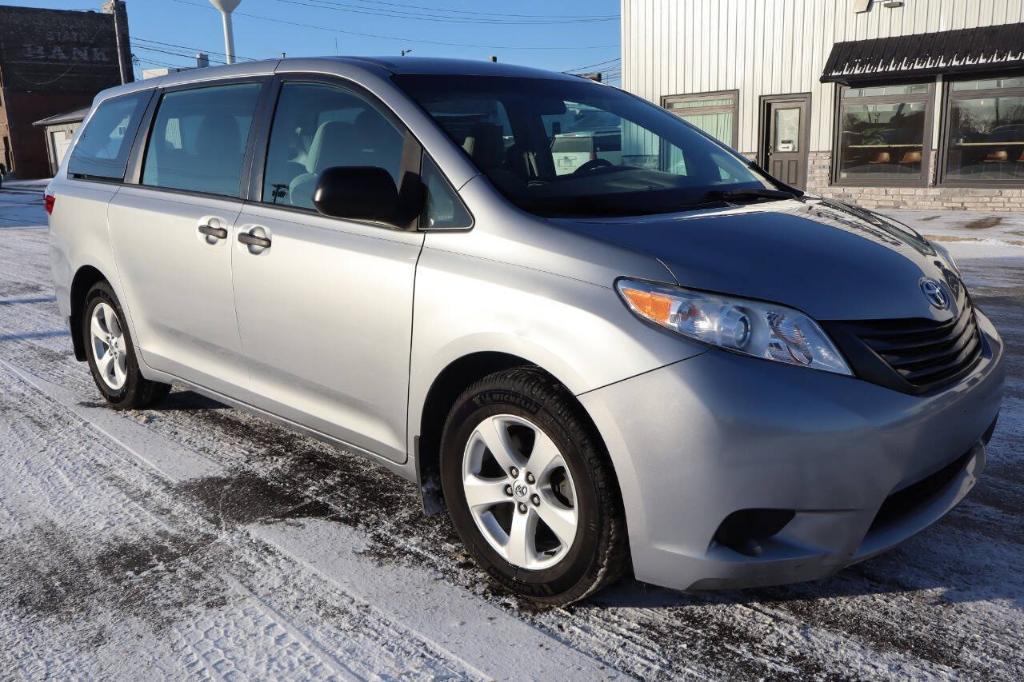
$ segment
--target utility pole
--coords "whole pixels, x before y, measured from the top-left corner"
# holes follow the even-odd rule
[[[210,0],[210,3],[221,13],[222,18],[225,46],[226,63],[231,64],[235,63],[233,31],[231,14],[239,5],[241,0]]]
[[[133,81],[134,77],[131,60],[128,33],[128,27],[126,7],[123,0],[109,0],[103,6],[103,11],[112,14],[114,23],[115,39],[120,79],[122,84]]]

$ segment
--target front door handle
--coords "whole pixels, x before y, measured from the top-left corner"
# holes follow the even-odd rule
[[[241,243],[251,247],[256,247],[265,249],[271,247],[271,239],[247,232],[240,232],[238,235],[238,241]]]
[[[222,227],[215,227],[207,224],[203,224],[198,227],[199,232],[202,234],[217,240],[225,239],[227,237],[228,233],[227,229]]]

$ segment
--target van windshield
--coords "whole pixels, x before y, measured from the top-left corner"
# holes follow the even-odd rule
[[[788,195],[777,190],[779,186],[753,167],[745,159],[668,112],[614,88],[583,80],[477,76],[397,75],[394,80],[431,115],[489,179],[511,201],[526,211],[547,216],[599,216],[665,213],[721,202],[724,196],[742,197],[752,201],[778,199]]]

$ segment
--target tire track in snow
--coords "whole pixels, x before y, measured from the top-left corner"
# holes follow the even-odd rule
[[[91,412],[103,418],[99,421],[88,421],[88,425],[100,431],[127,452],[138,458],[160,475],[167,476],[166,462],[155,462],[140,453],[139,448],[125,442],[125,435],[110,433],[112,425],[119,421],[124,428],[140,430],[140,427],[105,409],[74,407],[73,398],[58,395],[64,391],[57,386],[46,386],[41,378],[25,376],[23,370],[10,367],[9,363],[0,360],[0,365],[6,365],[37,389],[76,413]],[[487,624],[491,629],[501,627],[501,620],[507,621],[503,627],[507,630],[511,625],[516,633],[516,638],[525,645],[533,640],[539,648],[548,652],[546,656],[553,663],[557,661],[581,672],[589,670],[607,676],[610,671],[601,672],[588,657],[577,654],[565,656],[570,651],[561,645],[554,646],[556,641],[536,630],[532,636],[527,627],[497,611]],[[472,662],[463,655],[454,654],[449,646],[441,646],[431,637],[427,636],[423,627],[430,627],[429,620],[425,620],[418,631],[408,628],[408,621],[402,626],[392,622],[392,626],[399,631],[392,635],[407,642],[419,642],[418,649],[424,651],[435,650],[436,654],[458,663],[464,672],[481,678],[493,675],[499,668],[486,673],[476,668],[477,663]],[[239,527],[238,532],[247,533],[256,539],[267,541],[258,525]],[[373,603],[361,600],[360,609],[376,613],[379,619],[388,619]],[[147,442],[160,437],[147,433],[143,442],[148,448],[163,452],[168,449]],[[478,611],[479,607],[468,603],[459,617],[465,618]],[[502,660],[506,656],[496,655],[492,648],[488,658]],[[487,645],[486,638],[477,637],[475,645]],[[175,454],[188,457],[188,451],[179,449]],[[337,588],[347,591],[345,586],[333,581]],[[468,646],[467,651],[473,649],[474,641],[470,639]],[[507,663],[511,665],[515,660],[507,659]],[[293,627],[293,636],[299,629]],[[349,591],[349,596],[359,599]],[[290,559],[299,558],[291,554]]]
[[[67,515],[73,515],[76,510],[89,509],[88,503],[81,494],[83,488],[93,494],[102,493],[101,497],[108,499],[115,496],[112,491],[118,487],[106,480],[101,469],[87,470],[83,475],[84,486],[74,485],[62,472],[76,468],[73,462],[65,461],[48,468],[59,473],[54,479],[39,476],[27,477],[31,480],[43,481],[43,487],[38,490],[39,496],[47,498],[47,509],[56,509]],[[282,621],[284,629],[292,639],[301,629],[282,618],[281,612],[271,607],[250,589],[242,588],[239,593],[260,603],[268,622]],[[124,503],[133,508],[136,516],[146,516],[169,533],[181,534],[182,530],[168,525],[139,504],[129,500]],[[334,663],[331,667],[334,675],[348,678],[365,677],[365,675],[356,675],[331,655],[326,655],[325,660]],[[227,579],[238,590],[242,583],[228,575],[221,575],[220,579]],[[132,523],[123,519],[117,523],[119,530],[127,527]],[[401,637],[409,633],[400,631],[390,631],[388,635]],[[241,542],[228,542],[230,547],[243,546],[247,543]],[[204,532],[209,536],[209,529],[192,529],[187,532]],[[178,512],[175,520],[181,522],[185,514]],[[124,460],[130,466],[137,466],[139,462]],[[202,572],[203,567],[192,564],[192,568]],[[125,486],[137,485],[135,481],[126,481]],[[116,448],[112,451],[108,450],[105,454],[117,455]],[[60,493],[54,492],[53,486],[59,484]],[[147,490],[144,496],[148,497],[156,491]],[[374,660],[374,656],[363,655],[363,659]],[[191,563],[187,556],[181,558],[186,563]],[[355,652],[351,652],[357,661],[360,656]],[[327,654],[321,646],[318,654]],[[307,646],[310,642],[308,637],[303,636]],[[285,651],[288,647],[286,641],[282,647]],[[397,672],[403,668],[399,666],[393,668]],[[35,411],[44,412],[40,406]],[[136,525],[141,525],[141,521],[136,520]],[[378,656],[377,663],[383,663]],[[369,673],[372,669],[363,672]]]

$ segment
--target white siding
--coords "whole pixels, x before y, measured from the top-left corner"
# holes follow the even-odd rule
[[[1024,21],[1024,0],[904,0],[904,7],[889,9],[877,0],[869,13],[854,14],[851,0],[622,0],[622,87],[658,104],[662,96],[726,90],[739,90],[739,150],[748,153],[756,152],[758,99],[763,95],[811,92],[811,151],[830,150],[835,86],[818,82],[834,42],[924,33]]]

